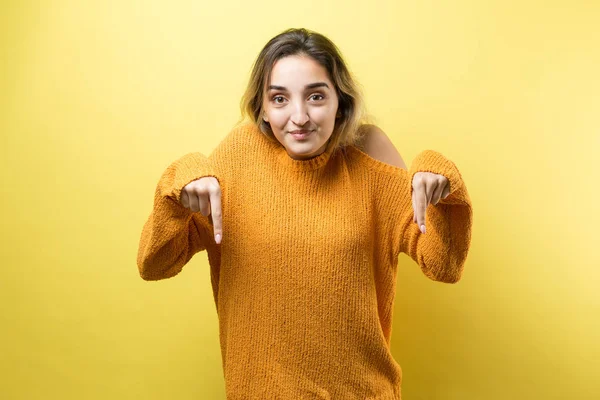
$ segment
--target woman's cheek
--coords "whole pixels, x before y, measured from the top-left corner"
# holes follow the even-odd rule
[[[285,123],[285,122],[287,118],[286,116],[287,114],[284,110],[280,109],[276,109],[271,112],[271,120],[275,125],[280,126]]]
[[[333,107],[318,107],[320,108],[315,108],[313,114],[320,120],[326,120],[329,118],[333,118],[335,115],[335,111]]]

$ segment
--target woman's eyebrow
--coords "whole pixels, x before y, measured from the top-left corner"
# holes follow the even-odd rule
[[[312,89],[318,87],[325,87],[329,88],[329,86],[324,82],[315,82],[317,83],[312,83],[305,86],[305,90],[310,89]],[[267,90],[274,90],[287,91],[287,88],[286,88],[282,86],[274,85],[270,85]]]

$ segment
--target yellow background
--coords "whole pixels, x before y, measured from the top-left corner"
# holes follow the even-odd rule
[[[168,163],[192,150],[208,154],[230,130],[239,117],[238,104],[255,57],[269,39],[289,27],[304,27],[325,34],[337,44],[365,90],[369,110],[397,147],[407,164],[423,149],[435,149],[456,162],[466,182],[474,205],[473,239],[463,278],[456,286],[430,281],[405,254],[400,257],[392,349],[403,370],[403,397],[408,400],[600,399],[600,255],[599,168],[600,140],[600,3],[595,1],[504,1],[500,0],[239,2],[165,1],[16,1],[3,2],[0,15],[1,249],[1,399],[224,399],[217,321],[205,252],[197,254],[177,278],[156,282],[142,281],[137,272],[136,253],[141,229],[151,210],[155,184]]]

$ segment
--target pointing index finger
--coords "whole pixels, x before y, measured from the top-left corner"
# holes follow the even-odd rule
[[[417,210],[417,223],[422,233],[426,232],[425,228],[426,212],[427,207],[428,203],[428,198],[426,192],[425,185],[419,185],[415,195],[416,196]]]
[[[210,193],[210,197],[211,213],[213,224],[215,239],[216,243],[219,244],[221,243],[222,235],[222,222],[221,201],[221,197],[220,190],[212,190]]]

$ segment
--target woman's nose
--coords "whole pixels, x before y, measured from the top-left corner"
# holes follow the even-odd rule
[[[306,107],[304,104],[299,104],[294,107],[294,109],[293,113],[291,117],[291,118],[295,125],[302,126],[308,122],[309,118]]]

